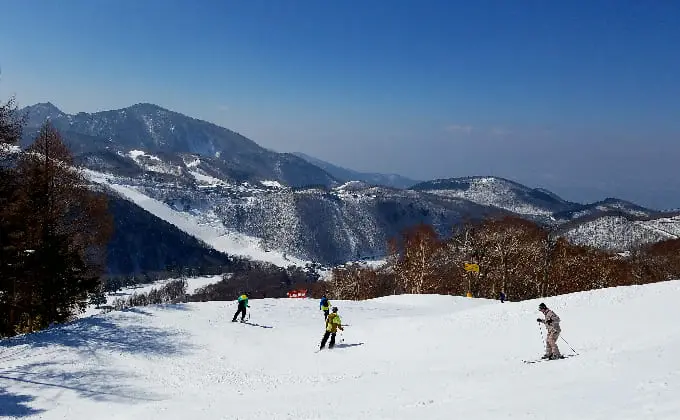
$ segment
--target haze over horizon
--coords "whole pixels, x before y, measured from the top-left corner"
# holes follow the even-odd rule
[[[82,0],[60,4],[28,0],[3,4],[0,19],[0,101],[14,94],[21,107],[49,101],[66,113],[93,112],[148,102],[229,128],[268,148],[285,152],[301,152],[353,170],[398,174],[420,180],[491,174],[552,191],[569,200],[584,202],[616,197],[658,209],[680,208],[680,178],[675,167],[680,159],[680,55],[674,52],[680,44],[680,9],[670,1],[645,4],[634,2],[575,1],[564,4],[428,1],[419,5],[407,0],[369,4],[353,1],[330,5],[304,0],[280,4],[263,0],[247,2],[122,1],[96,4]]]

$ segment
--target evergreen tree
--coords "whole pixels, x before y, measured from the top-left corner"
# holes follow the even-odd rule
[[[18,189],[17,179],[15,171],[13,157],[9,152],[9,147],[17,145],[21,137],[24,121],[18,114],[14,99],[10,99],[7,103],[0,103],[0,336],[14,334],[14,324],[18,321],[21,310],[30,304],[25,297],[30,295],[30,288],[25,276],[20,275],[23,270],[23,259],[27,254],[21,251],[21,221],[14,204]]]
[[[30,254],[26,256],[26,266],[30,266],[34,293],[31,297],[31,309],[28,313],[30,330],[40,329],[54,322],[65,322],[78,310],[84,309],[87,304],[89,294],[97,291],[100,286],[100,276],[104,268],[105,247],[111,232],[112,223],[104,196],[93,192],[80,172],[72,166],[73,160],[58,131],[48,122],[41,129],[35,141],[20,158],[17,166],[18,192],[15,202],[15,211],[22,216],[24,230],[21,243],[22,251],[30,250]]]

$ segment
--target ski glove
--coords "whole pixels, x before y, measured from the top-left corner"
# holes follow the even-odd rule
[[[541,323],[544,322],[542,319],[538,318],[537,317],[537,322]]]

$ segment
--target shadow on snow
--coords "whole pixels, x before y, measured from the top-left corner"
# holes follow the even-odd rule
[[[2,387],[0,387],[0,417],[26,417],[42,413],[44,410],[34,409],[26,404],[35,399],[32,396],[9,393]]]
[[[51,347],[56,345],[75,349],[81,352],[92,353],[96,350],[105,351],[123,352],[133,354],[161,355],[178,354],[186,350],[188,346],[178,343],[179,333],[156,328],[133,322],[127,324],[128,314],[142,314],[150,317],[154,314],[138,310],[132,311],[128,310],[124,312],[112,312],[116,318],[126,319],[126,325],[122,327],[112,320],[109,313],[105,316],[94,316],[76,321],[72,323],[47,330],[5,340],[0,342],[0,363],[10,353],[26,352],[31,349]]]
[[[255,323],[254,323],[247,321],[243,321],[245,322],[241,322],[244,324],[257,327],[268,329],[272,329],[274,327],[272,326],[268,326]]]
[[[11,392],[8,388],[13,383],[20,386],[32,385],[36,388],[34,393],[39,394],[38,388],[59,388],[76,392],[81,397],[101,401],[133,402],[155,400],[162,398],[134,385],[136,375],[104,367],[111,364],[109,355],[123,353],[141,356],[163,357],[183,354],[192,348],[184,334],[143,325],[140,316],[154,316],[149,312],[137,308],[123,312],[115,312],[102,316],[89,317],[44,331],[0,341],[0,416],[29,416],[42,412],[27,405],[36,397]],[[121,320],[125,325],[118,325],[116,320]],[[76,353],[63,351],[69,348]]]
[[[350,344],[340,343],[335,345],[335,348],[348,348],[360,346],[365,344],[362,342],[360,343],[354,343]]]

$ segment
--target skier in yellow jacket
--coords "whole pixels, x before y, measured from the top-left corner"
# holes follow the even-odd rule
[[[340,316],[337,314],[338,310],[337,306],[332,308],[332,313],[327,316],[326,323],[326,330],[321,341],[320,350],[324,349],[324,348],[329,337],[330,337],[329,349],[334,348],[336,335],[338,329],[343,330],[345,329],[342,326]]]

